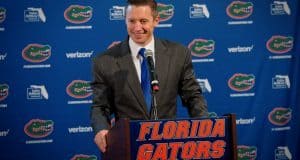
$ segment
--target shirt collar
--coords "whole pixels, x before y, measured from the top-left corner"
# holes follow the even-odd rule
[[[131,55],[134,57],[137,57],[138,53],[138,51],[142,48],[149,49],[154,52],[154,38],[153,36],[151,40],[146,46],[142,46],[136,43],[130,38],[129,39],[129,46],[131,51]]]

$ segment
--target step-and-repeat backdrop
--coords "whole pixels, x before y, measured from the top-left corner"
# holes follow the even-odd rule
[[[6,160],[15,159],[71,160],[80,159],[98,160],[102,158],[93,140],[93,134],[90,125],[89,115],[92,93],[89,83],[91,79],[91,59],[109,47],[111,43],[125,39],[127,35],[124,19],[126,2],[122,0],[106,1],[95,0],[79,1],[73,0],[65,1],[41,0],[15,1],[1,0],[0,5],[0,65],[1,69],[0,84],[0,159]],[[300,65],[299,59],[300,45],[299,0],[250,0],[246,1],[218,0],[159,0],[159,10],[161,21],[155,32],[158,37],[182,43],[191,49],[193,57],[193,63],[199,83],[207,100],[211,117],[218,116],[228,113],[235,113],[237,117],[238,145],[238,158],[245,160],[276,160],[299,159],[300,111],[299,99]],[[187,113],[179,100],[178,118],[187,117]]]

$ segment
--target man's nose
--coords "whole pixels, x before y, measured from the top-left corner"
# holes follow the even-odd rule
[[[134,25],[134,29],[137,30],[142,30],[143,27],[141,23],[140,22],[136,22]]]

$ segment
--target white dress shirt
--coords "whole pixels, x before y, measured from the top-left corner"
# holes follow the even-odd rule
[[[133,61],[138,75],[139,80],[141,83],[141,66],[142,58],[143,57],[139,56],[138,51],[142,48],[148,49],[152,51],[153,53],[153,60],[155,65],[155,52],[154,47],[155,49],[154,44],[154,37],[152,37],[152,40],[145,46],[141,46],[133,41],[130,37],[129,40],[129,45]]]

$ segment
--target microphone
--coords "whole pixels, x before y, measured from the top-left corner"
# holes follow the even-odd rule
[[[157,75],[155,72],[155,68],[153,58],[153,52],[151,50],[147,49],[146,48],[145,54],[146,60],[147,58],[148,66],[149,70],[151,79],[151,86],[152,92],[156,92],[159,91],[159,83]]]

